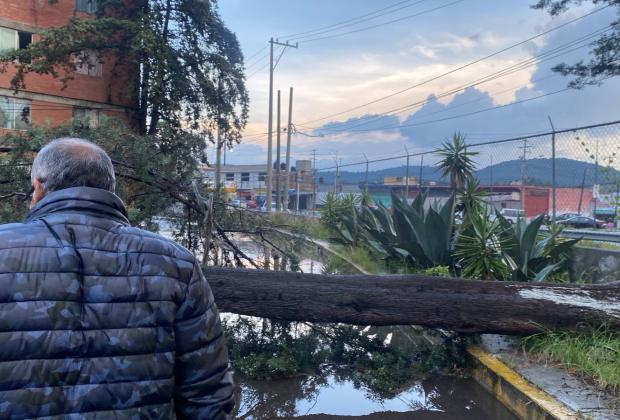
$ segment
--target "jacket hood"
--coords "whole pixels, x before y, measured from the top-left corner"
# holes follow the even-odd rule
[[[88,214],[95,216],[114,219],[124,224],[130,225],[127,216],[127,211],[123,202],[116,194],[102,189],[87,187],[73,187],[52,192],[47,195],[30,210],[26,218],[26,222],[28,222],[45,217],[53,213],[66,212]]]

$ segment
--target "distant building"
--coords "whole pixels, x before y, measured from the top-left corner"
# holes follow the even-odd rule
[[[259,164],[257,165],[222,165],[221,170],[221,179],[224,185],[235,185],[238,198],[249,200],[252,199],[262,202],[266,196],[267,164]],[[292,168],[291,175],[289,179],[289,209],[295,209],[297,193],[299,189],[300,203],[300,209],[308,209],[312,208],[314,195],[313,192],[312,165],[311,161],[305,160],[297,160]],[[207,181],[213,184],[215,183],[215,166],[205,166],[202,171]],[[285,171],[281,171],[280,175],[280,185],[283,192],[285,184],[286,176]],[[274,180],[272,184],[272,192],[273,202],[275,202],[275,190],[276,184],[275,177],[278,176],[274,169]]]
[[[406,177],[400,176],[385,176],[383,179],[383,184],[386,185],[407,185],[407,179],[408,177],[408,184],[411,185],[416,185],[417,183],[417,178],[414,176]]]
[[[34,124],[55,126],[77,117],[83,119],[92,126],[97,125],[102,114],[120,117],[130,122],[138,100],[127,86],[132,86],[138,73],[136,68],[118,62],[114,56],[109,54],[99,57],[91,51],[86,50],[75,55],[76,73],[64,89],[61,81],[51,76],[30,73],[25,76],[25,88],[16,94],[9,84],[15,69],[10,65],[5,73],[0,73],[0,134],[6,130],[23,130]],[[2,0],[0,10],[0,51],[27,48],[30,44],[39,41],[41,32],[49,28],[63,26],[75,17],[88,19],[98,8],[97,0],[59,0],[52,2],[45,0]]]

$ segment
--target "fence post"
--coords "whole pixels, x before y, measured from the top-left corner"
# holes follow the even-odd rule
[[[555,129],[552,121],[549,115],[548,117],[552,130],[552,173],[552,220],[555,221],[556,219],[556,144]]]
[[[405,199],[408,204],[409,200],[409,175],[410,155],[407,147],[405,144],[406,155],[407,153],[406,160],[406,184],[405,195]]]
[[[423,171],[424,157],[424,153],[422,153],[421,156],[420,169],[419,173],[420,173],[418,182],[420,187],[420,191],[421,193],[422,183]]]

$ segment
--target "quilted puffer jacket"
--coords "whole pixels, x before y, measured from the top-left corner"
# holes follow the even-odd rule
[[[146,419],[155,418],[228,419],[234,405],[231,373],[218,313],[211,291],[195,259],[189,251],[163,237],[129,226],[123,203],[115,194],[100,189],[78,187],[51,192],[31,210],[25,222],[0,226],[0,418],[119,418]]]

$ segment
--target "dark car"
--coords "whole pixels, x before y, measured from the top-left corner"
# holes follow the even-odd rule
[[[557,220],[557,223],[560,224],[576,228],[589,228],[593,229],[597,228],[601,228],[605,226],[605,222],[597,220],[593,218],[585,216],[574,216],[569,218],[561,220]]]

